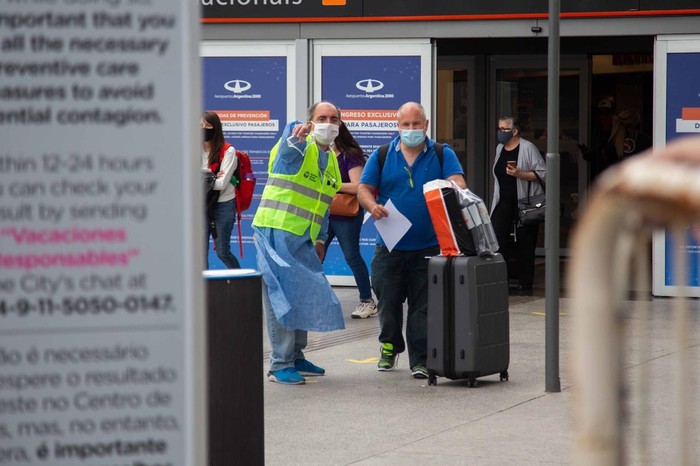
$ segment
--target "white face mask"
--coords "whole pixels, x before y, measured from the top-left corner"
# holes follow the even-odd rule
[[[328,145],[332,143],[339,134],[339,126],[335,124],[329,123],[314,123],[313,136],[316,142],[324,145]]]

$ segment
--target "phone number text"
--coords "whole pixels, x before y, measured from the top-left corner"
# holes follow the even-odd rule
[[[172,296],[168,294],[159,294],[155,295],[131,295],[123,297],[106,296],[84,297],[70,297],[57,300],[50,298],[27,299],[23,298],[12,301],[0,299],[0,317],[15,315],[22,317],[34,315],[44,316],[59,315],[67,316],[76,315],[86,315],[113,314],[119,312],[124,312],[132,314],[148,312],[170,312],[175,310]]]

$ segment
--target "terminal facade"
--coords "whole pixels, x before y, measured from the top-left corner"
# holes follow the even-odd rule
[[[489,203],[493,187],[491,169],[495,155],[497,118],[502,115],[516,115],[521,121],[523,137],[535,143],[544,154],[546,147],[548,5],[546,0],[486,2],[395,0],[202,0],[202,57],[231,57],[280,56],[286,58],[286,79],[279,80],[280,96],[286,102],[277,128],[280,132],[287,119],[302,118],[309,103],[322,99],[332,100],[351,116],[351,126],[380,126],[385,119],[368,116],[396,109],[402,96],[415,96],[429,111],[431,137],[454,146],[464,167],[469,187]],[[700,10],[694,0],[561,1],[560,42],[560,134],[562,221],[561,252],[567,250],[568,232],[575,222],[578,209],[585,202],[592,178],[591,166],[577,148],[579,143],[591,147],[599,122],[606,114],[635,109],[641,117],[640,130],[654,137],[655,45],[659,38],[698,39]],[[398,99],[359,99],[355,94],[333,88],[359,68],[367,68],[353,91],[387,95]],[[368,151],[380,144],[369,136],[388,137],[390,133],[359,133]],[[401,57],[413,57],[420,61],[413,76],[402,75],[401,68],[415,65],[401,62]],[[253,100],[229,99],[243,110],[259,111]],[[228,86],[245,86],[249,79],[233,79],[240,69],[235,69],[227,81]],[[265,142],[256,141],[262,154],[265,144],[274,145],[274,137]],[[399,91],[394,95],[391,91],[393,78]],[[209,80],[205,67],[205,87]],[[406,81],[417,86],[413,91]]]

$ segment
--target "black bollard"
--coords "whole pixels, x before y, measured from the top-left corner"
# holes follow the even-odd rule
[[[260,273],[251,269],[205,271],[207,297],[208,383],[208,438],[209,466],[252,465],[264,465],[264,420],[262,350],[262,279]]]

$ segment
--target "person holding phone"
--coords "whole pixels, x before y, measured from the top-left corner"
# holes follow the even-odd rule
[[[493,171],[494,179],[494,191],[491,209],[491,220],[503,255],[509,268],[509,277],[517,275],[518,285],[510,293],[517,295],[531,295],[533,286],[535,253],[539,225],[517,225],[518,213],[518,199],[526,198],[529,192],[531,196],[543,193],[543,189],[537,181],[536,172],[544,183],[546,172],[544,159],[535,145],[520,137],[520,126],[517,118],[512,115],[499,118],[497,135],[498,143]],[[515,238],[515,254],[505,246],[509,243],[512,233]]]

